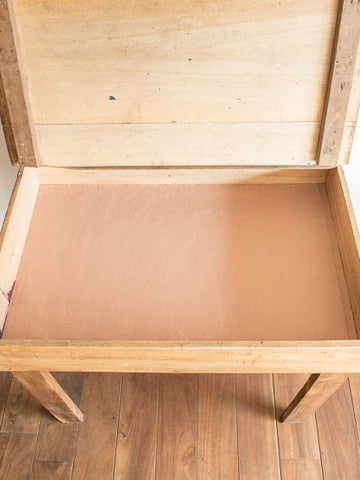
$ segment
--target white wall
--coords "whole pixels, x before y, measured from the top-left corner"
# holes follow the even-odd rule
[[[353,205],[359,228],[360,226],[360,115],[359,117],[351,155],[349,165],[344,166],[345,175],[348,184]]]
[[[5,139],[1,125],[0,126],[0,226],[2,225],[3,221],[6,211],[13,187],[16,179],[18,168],[11,165],[7,150]]]

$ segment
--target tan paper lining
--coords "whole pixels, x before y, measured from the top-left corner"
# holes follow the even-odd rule
[[[106,185],[43,185],[40,189],[9,311],[4,338],[159,340],[298,340],[355,338],[350,307],[324,185],[144,185],[128,186]]]

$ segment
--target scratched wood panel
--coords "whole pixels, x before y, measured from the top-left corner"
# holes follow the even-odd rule
[[[43,166],[139,166],[157,166],[248,165],[315,165],[317,144],[320,123],[306,122],[264,122],[266,123],[195,124],[142,124],[52,125],[37,125],[36,130],[39,142],[40,162]]]
[[[338,0],[324,0],[315,3],[310,0],[261,1],[243,0],[220,2],[216,0],[199,0],[195,2],[170,2],[166,0],[110,1],[94,0],[90,9],[86,1],[49,2],[45,0],[17,0],[13,5],[20,36],[21,54],[30,86],[35,123],[143,123],[183,121],[199,122],[274,121],[313,121],[321,119],[336,18]]]

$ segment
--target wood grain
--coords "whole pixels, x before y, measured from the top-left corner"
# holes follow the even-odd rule
[[[326,87],[338,1],[324,0],[315,5],[311,0],[278,2],[274,1],[256,3],[246,0],[227,2],[225,8],[215,0],[171,4],[164,0],[140,0],[136,2],[94,0],[89,9],[86,1],[79,1],[75,4],[69,0],[57,2],[17,0],[13,5],[21,42],[21,53],[31,89],[35,120],[37,124],[92,123],[121,123],[210,122],[312,121],[321,120],[324,91]]]
[[[67,462],[35,461],[34,463],[30,480],[43,480],[47,479],[56,480],[70,480],[71,478],[72,464]]]
[[[289,423],[285,424],[280,422],[277,425],[279,442],[280,460],[293,460],[291,468],[295,468],[301,470],[302,460],[312,460],[317,463],[321,471],[321,463],[315,414],[311,414],[301,423]],[[293,399],[299,390],[308,379],[308,375],[296,374],[274,374],[274,389],[277,418],[280,418],[281,414]],[[293,466],[299,460],[300,467]]]
[[[98,167],[115,166],[130,167],[159,166],[245,166],[261,165],[316,166],[316,140],[319,133],[320,123],[303,122],[275,123],[233,123],[229,124],[213,123],[200,124],[194,123],[148,124],[104,124],[68,125],[36,125],[36,131],[39,143],[40,161],[41,166],[62,167]]]
[[[323,480],[321,465],[318,460],[308,459],[281,459],[281,480]]]
[[[9,204],[0,235],[0,289],[4,295],[9,296],[12,290],[15,281],[21,258],[37,195],[39,183],[31,168],[20,172]],[[2,330],[5,319],[3,316],[0,320],[0,327]]]
[[[25,372],[13,372],[16,378],[51,414],[61,422],[65,423],[72,422],[81,422],[83,419],[83,414],[67,394],[56,381],[52,375],[46,371],[29,371]]]
[[[91,373],[86,375],[84,380],[82,408],[84,412],[84,422],[79,427],[77,442],[77,447],[75,456],[72,480],[97,480],[100,478],[103,480],[113,479],[114,457],[121,382],[121,375],[113,374],[101,374]]]
[[[0,56],[0,114],[10,158],[13,164],[17,164],[29,166],[37,166],[36,153],[35,154],[31,117],[29,103],[25,96],[21,71],[18,59],[17,47],[15,43],[15,33],[13,28],[10,10],[7,0],[2,0],[0,12],[0,41],[1,45]]]
[[[5,480],[22,480],[29,479],[31,470],[36,439],[36,435],[13,433],[0,433],[0,478]]]
[[[345,277],[355,325],[359,337],[360,328],[360,236],[344,174],[343,169],[339,167],[330,171],[326,184],[327,191],[336,231]]]
[[[14,433],[18,433],[36,435],[38,430],[42,408],[34,397],[13,377],[11,383],[10,389],[1,427],[1,432]]]
[[[316,411],[348,378],[348,374],[328,374],[312,374],[289,405],[281,415],[280,420],[282,422],[301,422]]]
[[[51,415],[44,412],[42,416],[38,435],[35,460],[40,461],[72,462],[73,460],[78,429],[78,425],[71,423],[65,424],[60,422]],[[80,373],[59,373],[54,375],[55,379],[73,400],[75,404],[80,406],[83,386],[84,374]],[[60,437],[62,441],[59,442]]]
[[[1,427],[7,401],[10,388],[11,381],[12,375],[8,372],[0,372],[0,430],[1,432]]]
[[[217,480],[224,478],[231,480],[238,478],[238,469],[236,427],[236,404],[235,377],[232,375],[200,375],[198,387],[198,480]]]
[[[360,346],[358,341],[341,340],[331,341],[293,341],[273,342],[269,341],[239,342],[187,342],[183,341],[173,342],[161,341],[147,342],[135,341],[131,342],[111,341],[64,341],[0,340],[0,370],[24,371],[41,370],[48,368],[52,371],[137,372],[184,373],[311,373],[315,371],[325,373],[351,373],[360,371]]]
[[[319,145],[318,164],[324,166],[336,166],[339,161],[339,157],[344,140],[344,133],[346,125],[349,103],[351,97],[351,93],[355,83],[359,84],[360,79],[357,75],[356,66],[360,36],[360,6],[358,2],[353,0],[340,0],[337,25],[326,100],[324,113],[323,124],[320,136]],[[360,95],[356,100],[360,102]],[[356,117],[352,119],[356,123]]]
[[[257,375],[236,375],[237,414],[237,427],[239,458],[239,477],[243,480],[262,480],[266,478],[275,480],[280,479],[279,458],[275,414],[273,387],[272,378],[271,374],[261,374]]]
[[[348,382],[346,382],[343,387],[339,388],[334,394],[316,413],[321,454],[324,477],[327,480],[349,479],[356,480],[360,479],[360,453],[355,421]]]
[[[123,374],[122,397],[119,418],[116,452],[116,459],[114,475],[114,480],[120,480],[124,479],[133,480],[141,479],[146,480],[152,480],[155,475],[155,471],[157,440],[159,397],[159,376],[154,374],[150,375],[136,374]]]
[[[170,478],[173,480],[195,480],[197,477],[197,375],[160,375],[159,419],[157,447],[156,476],[156,480],[166,480]]]
[[[310,184],[325,183],[329,170],[320,168],[304,168],[300,169],[288,168],[258,168],[250,167],[241,169],[228,167],[220,168],[171,168],[111,169],[100,169],[94,168],[82,169],[54,167],[55,168],[39,167],[32,170],[41,185],[50,184],[82,184],[89,185],[108,184],[121,185],[160,184],[280,184]]]

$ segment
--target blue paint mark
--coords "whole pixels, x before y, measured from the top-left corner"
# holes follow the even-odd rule
[[[115,100],[117,99],[113,96],[109,96],[109,100]]]

